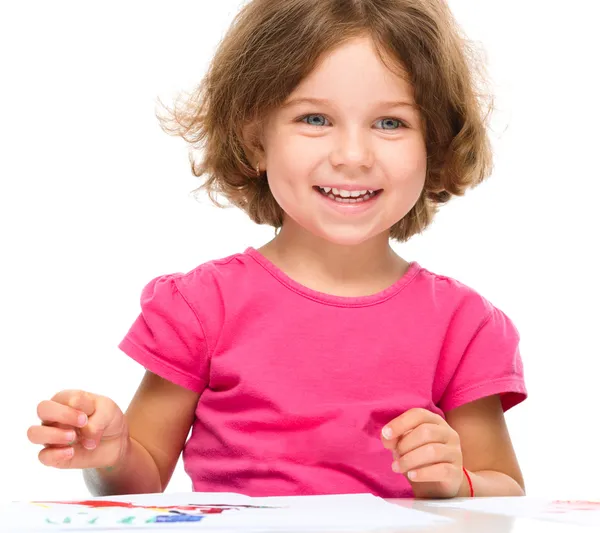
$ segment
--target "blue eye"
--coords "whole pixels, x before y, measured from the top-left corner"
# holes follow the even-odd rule
[[[391,118],[385,118],[378,121],[376,122],[378,123],[382,123],[383,125],[382,129],[397,129],[403,126],[402,122],[400,120]]]
[[[305,123],[312,126],[321,127],[327,126],[329,124],[327,119],[324,115],[318,114],[310,114],[302,117],[300,120]],[[376,124],[382,124],[379,128],[386,130],[396,130],[406,126],[401,120],[392,118],[385,118],[377,121]]]
[[[326,119],[323,115],[315,114],[310,114],[312,115],[307,115],[302,118],[302,121],[310,125],[315,126],[322,126],[326,125],[318,122],[320,121],[316,121],[310,119],[317,117],[317,119],[320,118],[326,121]]]

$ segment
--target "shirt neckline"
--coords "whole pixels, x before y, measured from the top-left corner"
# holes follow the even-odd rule
[[[375,294],[355,297],[341,296],[326,293],[314,290],[292,279],[261,253],[253,247],[246,248],[245,254],[253,259],[270,274],[282,284],[293,291],[305,297],[318,302],[341,307],[363,307],[378,304],[388,300],[397,294],[407,286],[416,276],[422,267],[415,261],[409,263],[409,267],[402,277],[387,288]]]

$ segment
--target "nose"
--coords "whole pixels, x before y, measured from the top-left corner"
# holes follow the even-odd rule
[[[373,152],[369,135],[357,128],[350,130],[341,131],[336,134],[330,156],[330,161],[333,167],[346,167],[347,170],[358,170],[363,171],[370,168],[373,164]]]

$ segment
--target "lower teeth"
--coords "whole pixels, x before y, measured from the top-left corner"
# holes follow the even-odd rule
[[[358,203],[366,201],[372,198],[376,194],[368,194],[361,197],[345,198],[341,197],[337,197],[332,194],[326,194],[322,192],[325,196],[339,203]]]

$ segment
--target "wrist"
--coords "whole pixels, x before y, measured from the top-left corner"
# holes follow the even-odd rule
[[[121,443],[119,447],[118,453],[115,458],[103,467],[99,468],[102,472],[111,473],[117,472],[122,469],[124,465],[127,465],[130,461],[131,454],[133,450],[132,439],[128,435],[123,438]]]
[[[468,471],[463,467],[462,470],[462,479],[457,496],[461,498],[469,498],[474,497],[474,493],[472,481],[472,473]]]

